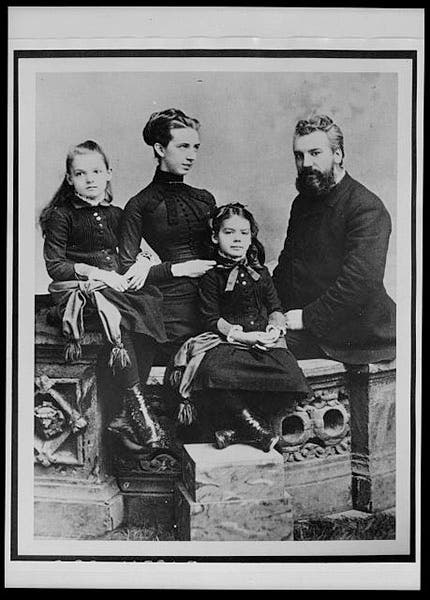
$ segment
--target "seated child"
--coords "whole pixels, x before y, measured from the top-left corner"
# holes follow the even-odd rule
[[[122,209],[113,205],[110,186],[111,170],[105,153],[97,143],[89,140],[73,147],[66,158],[66,174],[60,187],[49,204],[41,213],[40,222],[44,238],[44,257],[48,273],[53,280],[49,287],[56,309],[57,316],[61,319],[63,334],[67,337],[66,359],[79,358],[84,322],[84,306],[94,307],[101,320],[106,337],[112,346],[110,364],[123,392],[124,411],[131,435],[132,446],[137,449],[143,447],[158,448],[163,446],[160,425],[152,414],[141,390],[141,384],[145,384],[150,371],[156,342],[165,343],[166,337],[162,315],[162,295],[156,287],[145,285],[138,291],[130,291],[137,279],[142,280],[142,269],[136,269],[137,262],[124,275],[120,275],[117,249],[121,225]],[[142,258],[147,261],[149,270],[150,260]]]
[[[180,376],[179,391],[184,400],[183,407],[190,409],[189,398],[193,392],[206,390],[228,415],[233,429],[215,432],[216,444],[220,449],[240,438],[247,440],[268,452],[280,441],[268,424],[247,402],[253,395],[260,407],[279,409],[279,403],[292,407],[297,400],[310,396],[311,391],[297,361],[287,348],[285,340],[285,325],[280,303],[268,270],[264,265],[264,249],[257,238],[258,227],[252,214],[242,204],[236,203],[219,207],[211,220],[212,242],[216,251],[216,265],[200,279],[200,296],[201,314],[206,332],[187,341],[176,355],[175,362],[177,384]]]

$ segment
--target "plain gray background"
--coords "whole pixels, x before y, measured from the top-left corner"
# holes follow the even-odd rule
[[[260,225],[260,239],[265,244],[268,264],[275,262],[283,245],[292,200],[296,194],[292,139],[295,123],[313,110],[331,115],[343,130],[345,141],[346,167],[351,176],[359,180],[383,200],[392,217],[393,231],[390,242],[385,281],[388,292],[395,298],[396,273],[395,256],[395,236],[397,189],[397,75],[393,73],[354,73],[334,72],[320,73],[262,72],[84,72],[80,73],[39,73],[36,82],[36,220],[41,209],[50,199],[63,178],[68,146],[90,139],[100,143],[110,158],[113,171],[112,183],[115,203],[121,207],[151,180],[156,166],[151,148],[143,143],[141,132],[151,112],[171,107],[179,108],[201,121],[201,148],[195,166],[185,181],[191,185],[208,189],[215,195],[218,205],[236,200],[244,203],[253,211]],[[37,225],[35,257],[36,293],[45,293],[49,280],[44,267],[40,229]]]

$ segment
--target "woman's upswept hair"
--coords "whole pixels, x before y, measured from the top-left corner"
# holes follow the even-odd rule
[[[344,148],[344,139],[343,134],[339,126],[327,115],[313,114],[306,119],[300,120],[298,122],[295,129],[295,136],[303,136],[308,135],[316,131],[321,131],[327,134],[331,148],[333,152],[339,148],[342,154],[342,159],[341,166],[345,155]]]
[[[57,207],[63,206],[68,204],[70,200],[74,195],[74,189],[67,179],[67,174],[70,175],[74,158],[78,155],[84,155],[92,152],[100,154],[105,164],[107,169],[109,169],[109,161],[106,154],[98,143],[91,140],[90,139],[71,147],[67,153],[66,162],[66,174],[60,186],[47,206],[43,208],[39,217],[39,222],[43,235],[45,235],[46,229],[53,210]],[[112,192],[110,183],[108,181],[106,191],[107,195],[106,200],[112,202]]]
[[[258,238],[259,227],[252,213],[242,203],[231,203],[219,207],[215,210],[210,219],[209,223],[212,235],[217,236],[219,233],[223,222],[233,216],[239,216],[247,220],[250,224],[251,240],[251,244],[247,252],[248,261],[252,264],[258,264],[263,267],[265,260],[265,252],[264,247]],[[213,247],[213,255],[216,251],[215,244]]]
[[[170,108],[162,111],[152,113],[142,132],[143,138],[146,144],[153,147],[157,142],[165,148],[172,139],[171,130],[179,128],[191,128],[199,132],[200,125],[199,121],[186,115],[183,111],[174,108]],[[155,157],[158,156],[154,150]]]

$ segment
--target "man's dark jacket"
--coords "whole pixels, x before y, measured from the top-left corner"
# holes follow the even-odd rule
[[[320,199],[306,197],[302,195],[296,197],[292,206],[285,244],[273,274],[274,283],[280,297],[284,310],[303,309],[304,328],[312,334],[329,356],[347,363],[368,363],[383,360],[389,360],[395,357],[395,304],[386,292],[383,282],[391,225],[390,217],[381,200],[361,184],[345,173],[344,177],[327,195]]]

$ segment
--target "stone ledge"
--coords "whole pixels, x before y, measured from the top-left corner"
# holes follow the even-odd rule
[[[50,325],[46,319],[48,310],[46,307],[38,310],[36,315],[35,330],[35,342],[36,346],[60,347],[64,346],[64,339],[60,333],[58,327],[54,325]],[[329,359],[308,359],[306,360],[299,360],[299,365],[305,376],[314,378],[346,373],[347,369],[343,363]],[[82,339],[82,346],[98,346],[102,347],[104,344],[103,333],[99,331],[88,329]],[[369,364],[369,374],[378,373],[388,371],[395,370],[396,366],[396,360],[374,363]],[[165,371],[165,366],[154,366],[151,371],[148,383],[162,383]]]
[[[305,360],[299,360],[298,363],[304,374],[308,378],[324,377],[330,375],[343,375],[349,371],[343,363],[328,359],[307,359]],[[369,364],[369,374],[373,374],[396,370],[396,360],[374,363]],[[148,383],[158,383],[162,384],[166,367],[160,366],[155,366],[151,369],[150,378]]]
[[[356,510],[352,509],[341,512],[324,515],[325,520],[339,521],[346,519],[367,520],[373,517],[372,513]],[[380,511],[380,514],[388,515],[396,517],[396,511],[395,507],[393,507]]]
[[[64,346],[65,341],[63,336],[62,336],[58,326],[49,324],[47,321],[48,308],[42,308],[37,311],[35,321],[35,345],[38,346],[60,347]],[[102,347],[104,343],[102,332],[89,328],[82,337],[81,344],[84,346],[98,346]]]
[[[207,504],[214,502],[240,500],[247,500],[251,498],[266,499],[280,498],[284,491],[284,474],[283,457],[275,450],[266,453],[259,449],[243,444],[236,444],[221,450],[215,448],[213,444],[204,444],[185,444],[183,448],[182,473],[183,482],[193,501]]]

